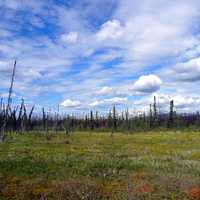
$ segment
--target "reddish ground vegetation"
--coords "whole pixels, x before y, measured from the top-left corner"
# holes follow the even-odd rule
[[[200,186],[196,186],[198,187],[193,187],[187,190],[186,189],[186,193],[190,199],[195,200],[200,200]]]
[[[153,186],[151,184],[147,183],[146,183],[142,185],[137,188],[137,191],[140,193],[150,193],[154,191]]]

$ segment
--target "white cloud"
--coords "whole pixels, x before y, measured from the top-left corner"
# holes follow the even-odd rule
[[[160,113],[161,112],[169,112],[170,106],[170,101],[173,100],[174,102],[174,109],[178,112],[195,112],[200,109],[200,98],[198,95],[190,94],[186,94],[166,93],[162,93],[158,92],[160,93],[154,93],[134,102],[134,103],[139,111],[144,110],[145,112],[149,112],[149,105],[154,103],[153,102],[154,96],[156,96],[157,107]]]
[[[121,0],[118,8],[114,16],[118,19],[124,24],[123,29],[123,36],[114,45],[126,49],[126,55],[123,56],[127,58],[125,59],[130,59],[134,60],[134,64],[138,62],[140,66],[150,65],[150,64],[159,62],[178,56],[183,53],[189,49],[194,48],[199,42],[198,38],[193,35],[191,31],[191,28],[198,16],[198,11],[199,3],[193,0],[189,2],[185,1],[181,1],[177,0],[169,3],[163,1],[143,0],[139,3],[136,1],[125,0]],[[169,16],[174,19],[169,21]]]
[[[96,33],[96,36],[99,41],[109,40],[110,39],[114,39],[112,40],[118,39],[122,36],[123,32],[123,28],[121,26],[120,21],[116,20],[111,20],[113,21],[108,21],[102,25],[101,29]]]
[[[124,98],[122,97],[112,97],[114,98],[106,99],[103,101],[107,104],[117,104],[115,105],[120,104],[125,104],[128,100],[125,96]]]
[[[95,101],[89,104],[89,105],[93,107],[98,106],[113,105],[118,105],[127,103],[128,99],[125,97],[114,97],[112,98],[100,100]]]
[[[136,81],[131,89],[135,91],[141,92],[144,93],[151,93],[156,91],[159,90],[162,83],[161,79],[158,76],[151,74],[150,75],[138,77],[140,78]]]
[[[60,105],[67,108],[72,108],[79,107],[81,105],[80,101],[75,101],[68,99],[67,99],[60,104]]]
[[[0,98],[3,98],[5,102],[3,103],[7,103],[7,99],[9,94],[9,92],[7,92],[1,93],[0,91]],[[12,97],[11,95],[12,99],[14,97],[16,97],[16,93],[12,93]]]
[[[73,44],[77,43],[78,39],[78,33],[76,32],[71,32],[67,34],[63,34],[61,37],[61,40],[64,42],[71,44]]]
[[[93,107],[98,106],[104,103],[102,102],[104,101],[97,101],[99,100],[95,101],[89,104],[89,106]]]
[[[180,63],[178,63],[174,66],[168,69],[164,69],[160,71],[162,72],[160,73],[165,74],[165,75],[168,79],[180,81],[187,82],[192,82],[199,81],[200,79],[200,58],[198,57],[193,59],[192,59],[186,62]]]
[[[22,77],[25,81],[26,78],[29,79],[33,80],[34,79],[42,78],[42,74],[40,72],[33,68],[28,68],[24,70],[19,74],[18,73],[18,77]]]
[[[106,86],[102,88],[98,91],[97,92],[98,95],[112,95],[113,93],[114,92],[112,87],[108,87]]]
[[[0,71],[2,69],[6,69],[8,66],[8,62],[2,61],[0,61]]]

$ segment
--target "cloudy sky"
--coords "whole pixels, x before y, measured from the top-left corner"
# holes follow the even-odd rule
[[[194,0],[101,0],[0,0],[0,96],[7,97],[7,95],[12,67],[15,59],[17,59],[17,68],[14,88],[13,103],[19,103],[22,96],[29,105],[43,106],[54,109],[60,104],[62,110],[82,112],[91,109],[106,110],[114,104],[120,109],[128,107],[132,109],[146,109],[156,95],[160,109],[168,109],[169,100],[174,99],[177,110],[184,111],[197,111],[200,107],[200,34],[200,0]]]

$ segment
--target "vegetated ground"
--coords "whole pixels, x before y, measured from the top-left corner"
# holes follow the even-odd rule
[[[179,200],[190,199],[200,199],[200,132],[167,132],[155,132],[131,134],[123,134],[117,133],[112,137],[105,133],[85,133],[75,132],[68,136],[61,134],[56,135],[52,134],[47,135],[41,134],[9,135],[6,142],[0,144],[0,199],[12,199],[29,200],[33,199],[86,200],[125,200],[146,199],[150,200],[163,199]]]

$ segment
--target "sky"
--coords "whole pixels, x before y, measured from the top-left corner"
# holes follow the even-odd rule
[[[0,0],[0,96],[7,99],[12,69],[15,58],[17,62],[17,68],[13,92],[13,104],[18,104],[23,97],[27,105],[35,105],[39,108],[44,107],[48,109],[56,110],[59,104],[61,110],[65,112],[85,112],[92,109],[105,112],[115,104],[119,110],[128,108],[134,112],[149,110],[149,105],[153,100],[153,96],[157,96],[157,103],[161,111],[169,110],[169,101],[173,99],[177,111],[184,112],[195,112],[200,109],[200,22],[200,0],[194,0],[101,0]]]

